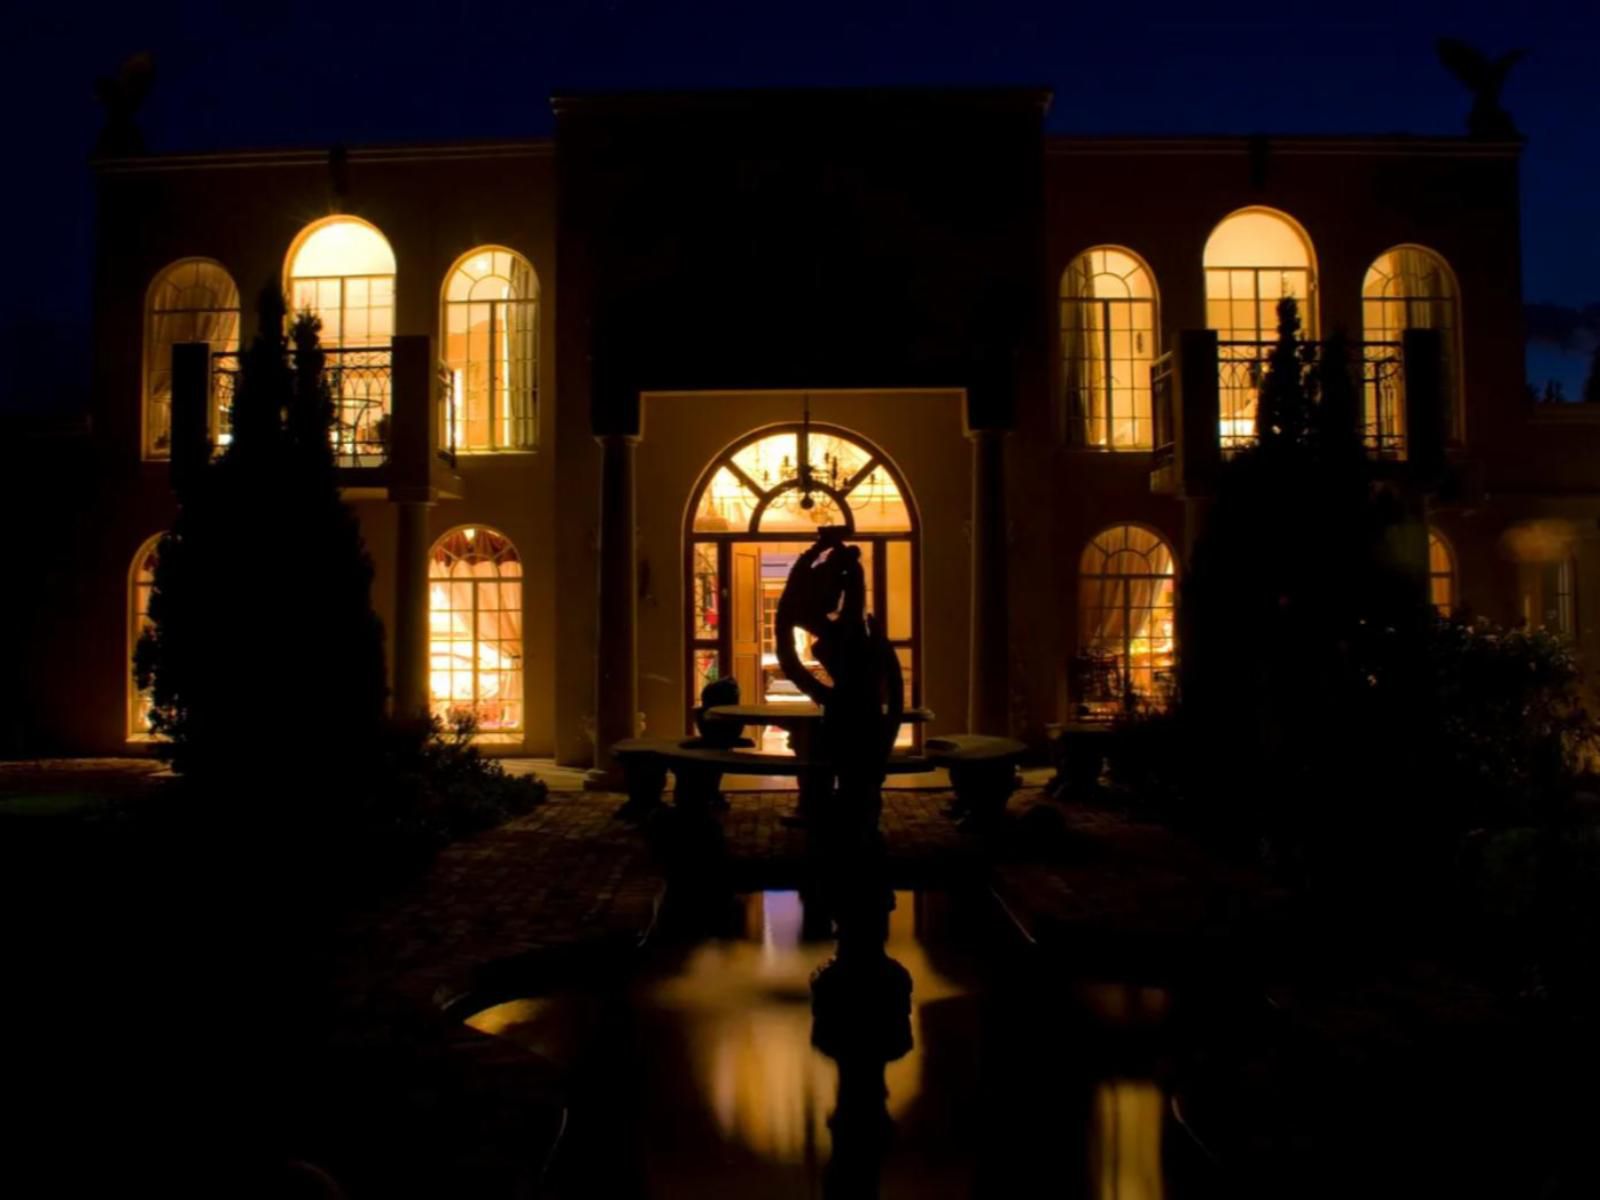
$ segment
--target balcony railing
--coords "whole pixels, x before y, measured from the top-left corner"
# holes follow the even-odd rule
[[[1378,458],[1400,460],[1406,458],[1405,374],[1401,342],[1366,342],[1351,345],[1353,371],[1358,373],[1362,407],[1361,434],[1369,453]],[[1219,444],[1225,456],[1257,442],[1256,414],[1259,392],[1274,342],[1218,341]]]
[[[389,456],[392,398],[392,352],[390,347],[325,347],[325,377],[335,410],[330,435],[336,466],[347,468],[383,466]],[[220,408],[218,446],[225,446],[231,438],[231,410],[239,366],[238,353],[219,353],[212,355],[213,393]]]
[[[1402,344],[1397,342],[1368,342],[1361,345],[1361,358],[1363,414],[1363,439],[1370,454],[1383,459],[1402,460],[1407,457],[1405,394],[1406,375]]]

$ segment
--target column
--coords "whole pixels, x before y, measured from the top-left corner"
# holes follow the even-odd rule
[[[608,433],[596,436],[602,450],[598,578],[597,664],[595,690],[595,765],[586,782],[589,787],[608,790],[620,786],[620,776],[609,750],[617,742],[635,736],[638,710],[636,540],[634,456],[638,438],[635,434]]]
[[[393,712],[398,718],[419,718],[429,711],[428,665],[429,659],[428,593],[429,511],[437,493],[432,483],[437,437],[437,366],[429,336],[406,335],[393,338],[391,365],[391,429],[387,448],[389,497],[396,510],[397,527],[394,623]]]
[[[1007,602],[1007,554],[1004,485],[1004,429],[978,429],[967,433],[973,444],[971,527],[971,624],[967,726],[969,732],[1003,736],[1009,733]]]
[[[428,511],[431,506],[428,502],[407,499],[394,502],[397,513],[394,628],[393,712],[400,718],[420,717],[428,712],[430,705],[428,686],[428,554],[430,549]]]

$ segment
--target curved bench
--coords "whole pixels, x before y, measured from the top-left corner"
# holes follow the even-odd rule
[[[623,815],[640,815],[660,804],[669,770],[675,778],[677,804],[691,806],[707,806],[721,803],[721,779],[725,773],[803,777],[808,772],[825,770],[824,765],[796,756],[749,752],[754,743],[741,738],[731,747],[709,745],[701,738],[633,738],[614,743],[612,753],[624,772],[628,796]],[[998,816],[1015,786],[1015,765],[1027,748],[1015,739],[970,735],[926,738],[924,753],[893,753],[884,765],[887,774],[921,773],[941,767],[948,771],[956,798],[949,812],[970,826],[985,823]]]

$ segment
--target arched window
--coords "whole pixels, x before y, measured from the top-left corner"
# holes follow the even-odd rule
[[[1092,710],[1104,713],[1152,704],[1164,704],[1171,694],[1175,661],[1175,572],[1173,551],[1159,535],[1135,525],[1123,524],[1106,529],[1089,542],[1080,558],[1079,591],[1081,681],[1077,701]]]
[[[430,691],[432,712],[447,724],[463,714],[473,716],[480,732],[487,735],[520,733],[524,726],[523,619],[523,571],[514,545],[501,533],[483,526],[467,526],[449,532],[434,545],[429,562]]]
[[[1277,333],[1279,300],[1291,296],[1298,301],[1304,337],[1316,337],[1317,317],[1314,259],[1310,242],[1303,230],[1286,215],[1270,209],[1247,208],[1227,216],[1210,235],[1204,250],[1207,326],[1219,333],[1221,438],[1225,450],[1252,443],[1256,435],[1255,412],[1261,362]]]
[[[151,704],[149,693],[138,688],[133,674],[133,660],[137,646],[144,632],[152,626],[150,618],[150,601],[154,588],[159,546],[164,534],[156,534],[145,541],[133,558],[129,574],[127,616],[127,661],[128,715],[127,732],[130,740],[148,737],[151,732],[150,718]]]
[[[240,304],[238,288],[225,268],[210,259],[188,258],[169,265],[156,276],[148,291],[145,338],[144,410],[143,448],[146,459],[165,459],[171,453],[172,347],[182,342],[209,342],[214,353],[235,352],[239,345]],[[224,441],[226,416],[215,409],[219,399],[214,395],[209,431],[214,440]]]
[[[1417,245],[1401,245],[1384,252],[1370,265],[1363,283],[1363,333],[1369,358],[1379,354],[1392,361],[1398,357],[1403,333],[1409,329],[1437,329],[1441,342],[1441,401],[1445,405],[1448,437],[1459,439],[1463,424],[1460,409],[1458,360],[1460,355],[1458,293],[1453,274],[1443,259],[1432,251]],[[1379,447],[1404,444],[1405,423],[1403,372],[1393,371],[1379,375],[1368,369],[1365,387],[1365,417],[1368,436]]]
[[[745,701],[778,703],[804,698],[780,670],[776,654],[776,608],[790,568],[823,526],[843,526],[849,544],[860,548],[870,607],[901,660],[908,704],[920,703],[920,623],[917,591],[919,549],[915,506],[903,478],[883,454],[849,431],[807,424],[765,429],[734,444],[707,467],[688,512],[685,612],[688,700],[691,707],[708,681],[733,676]],[[796,647],[803,661],[811,661],[809,638],[801,634]],[[787,743],[775,729],[768,749],[781,752]],[[910,726],[902,729],[902,741],[911,741]]]
[[[460,451],[519,449],[533,446],[536,430],[538,281],[530,264],[519,254],[503,247],[485,246],[460,258],[447,277],[443,300],[444,361],[451,377],[446,402],[444,443]]]
[[[372,225],[351,216],[334,216],[311,225],[299,235],[290,253],[287,273],[291,314],[310,310],[322,318],[322,343],[329,347],[388,347],[393,335],[395,258],[386,238]]]
[[[1144,450],[1152,447],[1150,366],[1158,352],[1155,285],[1149,269],[1129,251],[1104,245],[1090,249],[1074,259],[1063,275],[1060,298],[1062,355],[1068,417],[1079,445],[1108,450]]]
[[[1455,556],[1448,542],[1437,529],[1430,527],[1428,532],[1429,587],[1430,599],[1440,616],[1449,617],[1457,607],[1457,582]]]

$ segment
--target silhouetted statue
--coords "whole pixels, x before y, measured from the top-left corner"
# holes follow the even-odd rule
[[[1515,50],[1493,60],[1476,48],[1455,38],[1440,38],[1436,44],[1440,63],[1473,93],[1474,101],[1467,122],[1469,135],[1476,138],[1495,139],[1511,139],[1520,136],[1510,115],[1500,104],[1500,94],[1510,70],[1525,54],[1524,50]]]
[[[96,94],[105,111],[105,122],[95,148],[95,156],[108,157],[143,154],[146,146],[136,121],[137,113],[149,92],[154,78],[153,57],[147,52],[133,54],[123,62],[116,76],[97,78],[95,85]]]
[[[865,579],[858,548],[844,544],[845,530],[828,526],[795,562],[778,605],[775,623],[776,654],[784,674],[823,709],[820,749],[827,771],[839,781],[835,814],[859,832],[876,831],[886,761],[892,749],[904,708],[903,679],[898,658],[876,619],[866,611]],[[817,678],[801,661],[795,645],[795,629],[802,629],[813,637],[812,652],[828,679]]]

